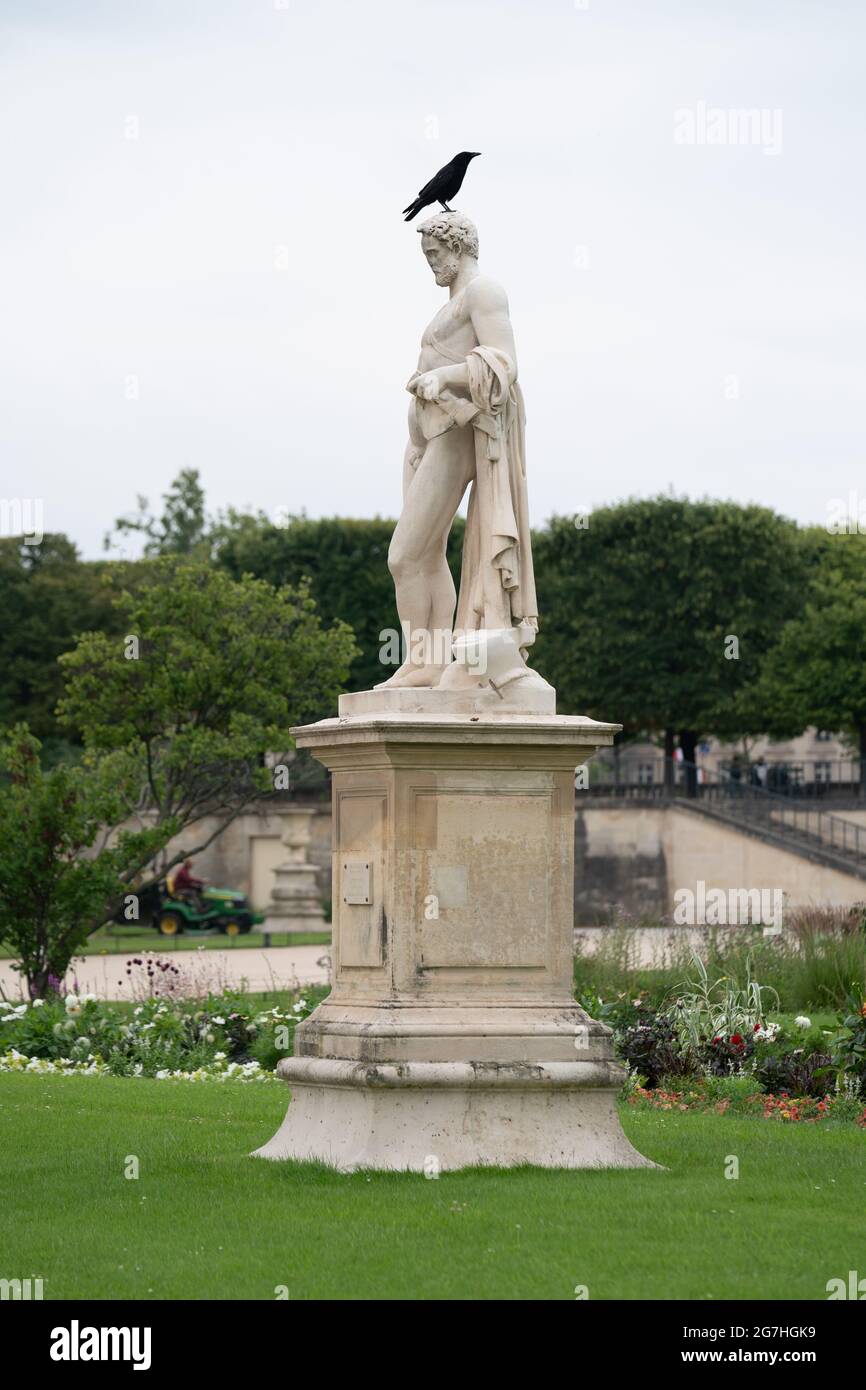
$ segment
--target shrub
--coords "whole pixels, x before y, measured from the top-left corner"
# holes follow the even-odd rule
[[[731,1076],[742,1073],[747,1066],[751,1065],[755,1050],[754,1031],[743,1034],[736,1032],[730,1035],[716,1035],[697,1048],[698,1058],[706,1075],[718,1077]]]
[[[860,990],[850,992],[848,1000],[848,1013],[842,1021],[842,1030],[830,1043],[832,1059],[840,1074],[840,1080],[847,1079],[852,1088],[860,1094],[866,1093],[866,1000]]]
[[[663,1076],[685,1076],[694,1074],[698,1069],[693,1055],[681,1048],[672,1021],[646,1007],[641,1010],[638,1019],[624,1028],[617,1037],[619,1055],[631,1070],[643,1077],[647,1088],[657,1087]]]
[[[832,1059],[829,1054],[815,1051],[808,1055],[802,1048],[780,1054],[763,1057],[756,1065],[755,1074],[764,1092],[775,1095],[783,1094],[820,1099],[833,1090],[835,1077]]]

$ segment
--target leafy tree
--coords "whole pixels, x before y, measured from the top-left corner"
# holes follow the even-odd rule
[[[768,657],[754,696],[764,711],[768,732],[777,737],[790,737],[809,725],[850,732],[859,751],[861,795],[866,795],[866,536],[858,533],[824,538],[818,566],[813,573],[802,613],[783,626],[778,641]]]
[[[123,891],[143,891],[183,857],[201,852],[255,799],[275,798],[289,790],[281,769],[291,761],[291,724],[310,721],[333,709],[355,647],[350,633],[342,623],[324,630],[306,591],[279,590],[248,576],[238,581],[211,566],[162,558],[135,569],[147,579],[137,592],[124,591],[117,600],[123,635],[87,632],[61,660],[67,687],[60,705],[62,721],[83,737],[85,752],[81,767],[61,766],[46,774],[39,766],[38,743],[21,728],[6,742],[6,778],[0,788],[0,934],[15,944],[32,992],[45,992],[49,975],[62,976],[75,949],[121,905]],[[157,868],[154,857],[172,841],[167,860]],[[267,752],[276,755],[277,771],[265,765]]]
[[[205,493],[200,483],[198,470],[186,469],[181,471],[163,497],[164,507],[161,517],[151,514],[149,500],[140,494],[137,499],[138,514],[116,519],[113,533],[106,533],[103,546],[107,550],[118,547],[112,540],[112,534],[122,535],[136,534],[145,538],[144,555],[150,557],[161,555],[198,556],[204,558],[209,551],[208,532],[209,525],[205,509]]]
[[[395,523],[387,519],[355,520],[336,517],[313,519],[303,516],[289,517],[285,526],[276,526],[262,515],[230,513],[214,531],[216,561],[235,577],[249,572],[276,585],[307,582],[319,612],[326,621],[342,620],[350,625],[359,644],[348,681],[350,689],[370,689],[393,672],[380,661],[384,630],[399,630],[393,583],[387,564],[388,550]],[[452,528],[447,554],[456,580],[458,576],[464,524],[459,517]]]
[[[132,788],[117,778],[117,769],[97,771],[64,763],[47,772],[41,765],[39,743],[21,723],[0,739],[0,939],[12,947],[32,997],[41,997],[62,980],[74,952],[83,944],[94,916],[104,921],[124,891],[124,877],[133,877],[165,843],[175,827],[170,823],[117,835],[113,845],[90,854],[106,824],[121,819]]]
[[[205,815],[218,815],[224,825],[271,785],[262,761],[267,750],[288,754],[292,746],[290,726],[331,714],[355,648],[351,634],[342,623],[325,631],[306,590],[277,589],[248,575],[237,581],[212,566],[164,559],[152,561],[151,578],[139,594],[124,593],[117,602],[125,620],[122,640],[102,633],[84,634],[73,651],[60,659],[67,677],[66,694],[59,707],[63,721],[82,734],[88,754],[115,754],[139,762],[150,806],[160,819],[176,816],[186,828]]]
[[[43,757],[50,759],[60,749],[63,737],[54,713],[63,685],[57,657],[72,647],[77,633],[90,629],[117,630],[119,619],[112,606],[112,565],[83,563],[73,543],[61,534],[47,534],[39,545],[24,545],[20,539],[0,539],[0,610],[5,616],[0,628],[0,726],[9,727],[24,720],[43,743]]]
[[[799,612],[812,551],[801,542],[795,524],[762,507],[664,496],[636,499],[593,511],[586,519],[557,517],[535,538],[542,627],[533,659],[557,689],[561,708],[623,723],[627,732],[662,734],[670,756],[677,735],[685,758],[693,763],[699,738],[708,733],[729,739],[765,729],[761,710],[737,702],[738,693],[752,686],[781,625]]]

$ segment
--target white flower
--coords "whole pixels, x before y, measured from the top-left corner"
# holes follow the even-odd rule
[[[0,1072],[25,1071],[33,1074],[57,1076],[81,1075],[98,1076],[109,1074],[109,1069],[100,1055],[91,1052],[86,1060],[63,1057],[53,1060],[26,1056],[13,1048],[0,1053]],[[226,1066],[216,1063],[191,1071],[162,1069],[154,1074],[156,1079],[174,1079],[197,1082],[223,1082],[227,1081],[277,1083],[275,1072],[263,1071],[257,1060],[242,1064],[233,1061]],[[135,1063],[131,1076],[138,1077],[144,1075],[142,1063]]]
[[[68,994],[65,1000],[65,1010],[67,1014],[72,1017],[76,1017],[81,1014],[82,1008],[78,996],[72,994]]]
[[[227,1055],[224,1051],[219,1051],[214,1054],[214,1060],[217,1061],[226,1060]]]
[[[225,1019],[221,1016],[213,1016],[212,1021],[218,1025],[225,1025]]]
[[[807,1017],[803,1015],[795,1017],[795,1026],[805,1030],[811,1028],[811,1020]]]
[[[44,1006],[45,1000],[41,998],[38,998],[32,1001],[32,1007],[36,1008]]]
[[[770,1042],[774,1041],[780,1031],[780,1025],[776,1023],[769,1023],[765,1026],[757,1029],[754,1033],[755,1039]]]
[[[205,1038],[204,1040],[208,1043],[213,1043],[215,1040],[215,1035],[211,1032],[205,1033]]]

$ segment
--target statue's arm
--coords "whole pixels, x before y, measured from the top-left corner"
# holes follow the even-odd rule
[[[503,353],[511,363],[515,380],[517,375],[516,351],[507,298],[504,289],[494,281],[480,278],[469,286],[468,294],[470,315],[479,345],[495,349]]]

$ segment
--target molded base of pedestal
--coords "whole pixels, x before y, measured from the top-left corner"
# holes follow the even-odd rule
[[[382,688],[339,695],[339,718],[367,718],[378,715],[418,715],[461,716],[467,720],[481,716],[492,718],[507,717],[528,713],[544,716],[556,716],[556,691],[536,672],[527,672],[526,676],[497,691],[486,681],[476,683],[474,687],[452,689],[421,687],[402,687]]]
[[[657,1167],[635,1150],[624,1135],[615,1106],[620,1069],[610,1062],[488,1063],[446,1062],[374,1064],[315,1058],[291,1058],[280,1062],[277,1073],[292,1086],[292,1098],[282,1128],[254,1156],[276,1160],[319,1160],[345,1172],[363,1168],[434,1173],[474,1166],[512,1167],[526,1164],[554,1168],[624,1168]]]

